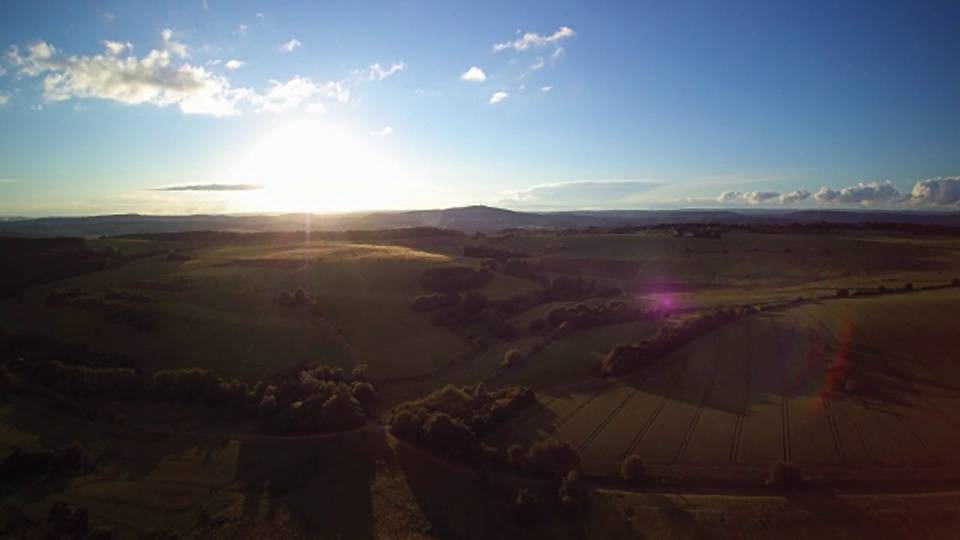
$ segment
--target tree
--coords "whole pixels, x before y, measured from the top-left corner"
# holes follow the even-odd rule
[[[306,302],[307,296],[305,292],[302,288],[298,288],[294,293],[293,298],[297,304],[302,304]]]
[[[278,297],[278,301],[279,305],[284,306],[296,305],[297,303],[293,296],[289,291],[283,290]]]
[[[799,466],[792,462],[786,461],[777,461],[771,465],[768,471],[768,475],[765,482],[765,485],[773,487],[792,488],[800,486],[803,481],[802,472]]]
[[[626,482],[635,483],[641,481],[645,473],[644,468],[644,463],[637,455],[631,454],[622,461],[620,471],[623,478]]]
[[[513,520],[516,525],[523,527],[530,527],[537,523],[537,513],[536,509],[537,499],[528,489],[519,489],[517,493],[513,509]]]
[[[523,359],[523,354],[517,349],[511,349],[506,352],[502,361],[500,365],[502,369],[511,369],[517,367],[522,363]]]

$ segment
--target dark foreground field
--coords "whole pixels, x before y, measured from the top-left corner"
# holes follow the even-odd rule
[[[556,537],[949,537],[959,516],[960,448],[960,308],[960,235],[867,227],[694,226],[569,232],[511,232],[471,236],[431,229],[358,238],[197,234],[146,235],[7,249],[5,259],[32,269],[7,275],[0,314],[4,337],[0,402],[1,524],[13,537],[241,537],[245,538]],[[556,440],[577,460],[554,475],[516,455]],[[769,482],[767,469],[778,461],[799,469],[797,482]],[[397,429],[397,411],[429,408],[417,428]],[[523,387],[533,392],[534,400],[489,412]],[[643,463],[643,472],[624,479],[621,466],[631,455]],[[613,351],[638,350],[649,347],[612,369]],[[412,407],[403,404],[448,388]]]

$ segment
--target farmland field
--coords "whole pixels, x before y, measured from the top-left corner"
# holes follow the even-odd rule
[[[98,525],[109,525],[120,537],[136,537],[160,528],[207,533],[246,530],[258,537],[316,536],[319,530],[344,537],[452,537],[467,524],[492,536],[518,536],[509,516],[516,488],[536,490],[545,516],[556,511],[556,486],[515,466],[497,473],[441,455],[391,431],[395,408],[437,393],[467,399],[527,387],[536,401],[504,414],[475,440],[507,461],[508,449],[564,440],[579,457],[596,521],[581,524],[597,535],[686,533],[651,516],[686,506],[655,492],[657,485],[710,491],[701,504],[732,519],[778,534],[818,509],[769,497],[739,498],[727,491],[759,488],[772,462],[793,462],[812,483],[833,489],[922,491],[929,484],[956,489],[960,475],[960,342],[955,338],[960,319],[960,242],[889,232],[772,233],[731,230],[710,239],[650,231],[623,234],[534,231],[495,235],[263,241],[243,237],[100,238],[87,241],[99,253],[124,253],[122,263],[33,285],[18,299],[0,300],[0,327],[12,336],[44,335],[63,344],[49,359],[75,363],[70,347],[122,354],[145,381],[164,370],[209,368],[219,377],[212,387],[242,390],[240,401],[172,399],[152,394],[116,397],[59,396],[18,357],[5,355],[0,381],[16,391],[0,396],[0,457],[18,451],[46,453],[75,442],[97,466],[86,472],[4,492],[0,515],[20,530],[41,532],[53,502],[85,507]],[[298,416],[278,434],[268,421],[280,395],[317,387],[316,365],[347,381],[357,373],[375,390],[353,430],[316,432]],[[616,377],[604,374],[612,351],[664,339],[699,321],[713,322]],[[846,504],[882,521],[901,500],[844,498]],[[643,460],[646,484],[623,485],[620,465],[631,454]],[[543,523],[546,536],[569,537],[566,517]],[[118,305],[123,313],[147,313],[152,324],[142,329],[115,315]],[[752,504],[782,521],[759,524],[746,509]],[[43,383],[22,392],[7,373]],[[284,398],[283,406],[302,412],[309,399]],[[921,520],[922,507],[913,500],[903,520]],[[720,525],[696,511],[688,524]],[[450,502],[462,499],[486,512],[472,512]],[[467,256],[470,246],[500,258]],[[455,277],[432,283],[427,274]]]
[[[685,470],[720,468],[745,471],[761,468],[776,460],[790,460],[810,471],[878,468],[894,474],[956,475],[960,464],[955,451],[960,441],[960,370],[957,363],[960,347],[953,330],[960,307],[960,290],[948,289],[903,295],[824,301],[763,313],[725,326],[696,340],[652,368],[613,381],[584,383],[564,393],[545,393],[537,413],[520,423],[505,425],[490,441],[502,446],[546,436],[567,440],[581,452],[586,464],[597,472],[613,472],[625,455],[636,454],[662,474],[684,474]],[[843,392],[828,367],[842,365],[858,389],[855,393]]]

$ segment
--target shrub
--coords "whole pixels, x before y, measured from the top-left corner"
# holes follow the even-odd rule
[[[850,293],[849,290],[844,288],[845,289],[838,289],[836,292],[836,297],[839,298],[844,298],[848,297]]]
[[[517,525],[523,527],[529,527],[535,525],[537,521],[536,497],[527,489],[518,489],[512,512],[513,521]]]
[[[517,367],[521,364],[523,360],[523,356],[521,352],[517,349],[511,349],[506,352],[500,366],[503,369],[511,369]]]
[[[621,475],[626,482],[633,483],[639,482],[643,479],[645,472],[644,462],[638,456],[631,454],[622,461],[620,469]]]
[[[298,304],[302,304],[306,302],[307,296],[305,292],[302,288],[297,288],[293,295],[294,300]]]
[[[481,287],[492,279],[492,275],[472,268],[460,267],[448,267],[446,268],[434,268],[426,270],[420,277],[420,286],[429,291],[439,293],[457,293]]]
[[[539,441],[530,446],[525,456],[524,462],[525,468],[534,473],[557,478],[565,476],[571,471],[580,469],[580,456],[578,451],[567,442],[551,439],[543,441]]]
[[[770,466],[765,484],[772,487],[793,488],[800,486],[803,481],[802,472],[798,465],[789,461],[777,461]]]
[[[960,286],[960,278],[953,278],[951,281],[951,286],[956,287]]]
[[[903,288],[904,290],[909,292],[914,290],[914,285],[910,282],[908,282],[904,284]]]
[[[284,306],[288,306],[297,305],[297,302],[292,294],[286,290],[282,290],[278,297],[278,301],[279,305]]]

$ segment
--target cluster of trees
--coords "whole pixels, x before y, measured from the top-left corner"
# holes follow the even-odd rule
[[[631,306],[625,302],[617,301],[593,306],[588,306],[581,304],[570,308],[560,307],[551,310],[545,318],[538,318],[530,322],[528,329],[532,332],[539,334],[548,334],[554,339],[562,339],[575,330],[589,328],[604,325],[657,318],[660,314],[655,311],[647,311]]]
[[[157,328],[157,320],[154,314],[142,308],[126,305],[107,298],[113,298],[143,302],[153,301],[150,297],[138,294],[133,295],[111,288],[109,294],[106,290],[102,297],[90,296],[85,296],[81,289],[75,288],[68,291],[53,291],[45,299],[45,305],[52,307],[61,307],[72,306],[104,313],[107,322],[131,327],[139,331],[149,331]]]
[[[459,293],[481,287],[493,279],[491,272],[483,272],[477,269],[466,267],[445,267],[443,268],[432,268],[427,270],[421,275],[419,283],[425,289],[432,292],[445,294],[452,293]]]
[[[609,352],[603,361],[601,367],[602,373],[613,376],[620,376],[659,359],[669,353],[678,349],[691,340],[707,333],[725,324],[760,311],[754,306],[743,306],[731,309],[721,308],[707,314],[685,320],[677,324],[670,324],[662,326],[653,337],[639,340],[631,344],[617,344]]]
[[[372,384],[365,380],[365,371],[362,367],[347,373],[337,367],[320,366],[311,368],[296,367],[276,373],[267,381],[259,381],[250,394],[261,421],[262,432],[270,434],[282,434],[348,430],[362,426],[365,420],[365,411],[378,397]]]
[[[47,476],[62,478],[89,472],[94,468],[92,462],[86,452],[75,444],[54,449],[29,451],[17,447],[0,462],[0,478],[3,483],[16,485],[22,482],[34,481]]]
[[[838,289],[834,296],[838,298],[844,298],[852,296],[856,297],[882,295],[886,294],[904,292],[913,292],[917,290],[926,290],[939,289],[953,287],[960,287],[960,278],[953,278],[949,284],[936,285],[932,285],[917,287],[911,282],[906,282],[900,287],[891,288],[881,285],[872,289],[862,289],[851,292],[850,289],[844,288]]]
[[[436,312],[433,323],[452,330],[472,324],[481,324],[497,339],[512,339],[519,333],[509,319],[527,311],[543,303],[570,300],[580,300],[594,294],[592,284],[581,280],[561,278],[553,278],[547,282],[545,289],[522,294],[501,300],[491,300],[481,293],[472,291],[463,296],[455,293],[424,295],[415,299],[412,309],[418,312]]]
[[[77,540],[109,540],[114,538],[113,529],[105,526],[100,526],[91,528],[90,523],[89,510],[85,507],[74,507],[62,501],[53,504],[48,514],[48,523],[55,534],[54,538],[69,538]]]
[[[489,433],[493,428],[536,400],[534,392],[527,387],[510,387],[491,392],[481,383],[475,386],[458,388],[449,385],[422,398],[401,404],[392,411],[389,421],[392,435],[416,444],[439,456],[455,461],[477,466],[483,461],[498,461],[496,450],[481,445],[479,439]]]
[[[278,304],[282,306],[301,306],[318,316],[323,317],[323,313],[315,299],[310,298],[302,288],[297,288],[293,294],[286,290],[281,291],[278,297]]]
[[[103,298],[110,300],[127,300],[142,303],[149,303],[154,301],[154,298],[143,293],[133,292],[113,287],[108,287],[103,290],[102,294]]]
[[[495,260],[501,263],[505,263],[510,259],[521,259],[529,256],[524,252],[484,245],[468,245],[463,247],[463,255],[467,257],[485,259],[487,258]]]
[[[211,369],[195,368],[163,370],[148,378],[141,374],[129,357],[93,353],[83,347],[70,348],[58,342],[33,335],[18,336],[0,332],[0,388],[22,387],[28,383],[36,383],[33,388],[58,399],[78,400],[97,399],[120,400],[146,400],[162,402],[201,403],[211,406],[236,408],[262,420],[261,428],[266,432],[277,434],[343,430],[363,425],[366,410],[377,398],[375,387],[367,381],[363,365],[346,373],[340,367],[298,365],[274,373],[252,385],[235,379],[230,381],[220,378]],[[57,350],[66,351],[63,357],[57,357]]]

